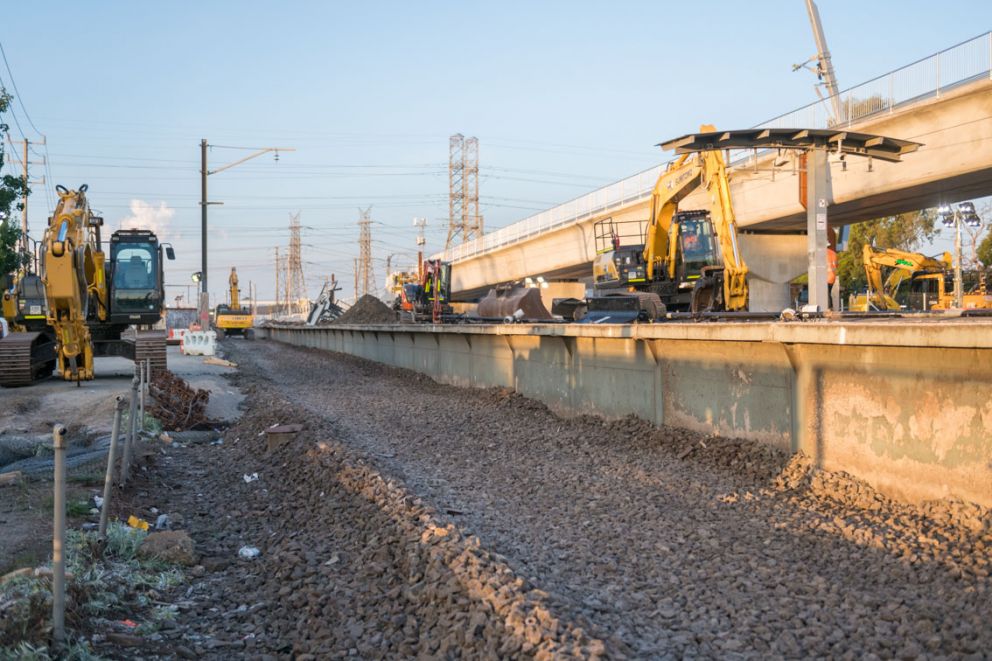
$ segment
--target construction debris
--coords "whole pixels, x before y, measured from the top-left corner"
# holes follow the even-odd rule
[[[395,312],[379,299],[373,295],[367,294],[358,299],[358,301],[340,316],[331,323],[336,324],[388,324],[397,322],[397,316]]]
[[[20,484],[23,480],[23,473],[19,471],[14,471],[9,473],[0,474],[0,487]]]
[[[164,430],[171,431],[185,431],[208,422],[205,416],[206,405],[209,399],[209,391],[201,389],[193,390],[186,381],[169,371],[156,371],[150,386],[150,393],[154,401],[148,409],[149,413],[161,422]]]
[[[203,361],[204,364],[228,367],[235,368],[237,367],[237,363],[227,360],[213,356],[205,357]]]
[[[303,430],[303,426],[299,424],[286,424],[284,425],[276,425],[265,430],[265,434],[267,439],[267,446],[270,451],[295,438],[298,433]]]

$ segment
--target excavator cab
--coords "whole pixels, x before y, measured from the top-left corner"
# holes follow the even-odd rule
[[[678,227],[681,269],[680,280],[689,281],[699,279],[705,268],[720,265],[721,261],[711,219],[709,213],[705,211],[686,211],[676,214],[676,223]]]
[[[953,281],[953,273],[946,271],[915,271],[910,277],[907,298],[908,309],[928,311],[936,307],[941,308],[943,301],[954,288]]]
[[[3,292],[4,315],[13,326],[21,328],[29,332],[43,331],[47,328],[46,305],[46,296],[43,282],[37,274],[26,273],[16,279],[14,285]]]
[[[112,323],[137,324],[156,324],[160,319],[164,304],[163,249],[154,233],[146,230],[119,230],[111,236],[109,275],[110,284],[109,318]],[[175,259],[171,246],[166,246],[165,255],[170,259]]]

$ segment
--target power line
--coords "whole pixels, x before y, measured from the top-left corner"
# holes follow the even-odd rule
[[[45,136],[33,123],[21,97],[14,78],[4,50],[1,41],[0,44],[0,54],[2,56],[7,72],[19,104],[23,111],[27,120],[31,126],[38,135]]]

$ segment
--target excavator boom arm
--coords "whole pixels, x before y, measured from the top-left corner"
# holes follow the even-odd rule
[[[230,295],[230,306],[232,310],[240,310],[240,302],[238,282],[238,277],[235,269],[233,266],[229,277]]]
[[[724,270],[724,303],[729,310],[746,309],[748,298],[747,276],[748,269],[740,253],[735,216],[730,194],[729,180],[721,151],[713,150],[692,154],[684,154],[672,162],[656,183],[652,195],[650,217],[646,233],[644,255],[648,280],[656,279],[658,269],[665,268],[669,279],[676,277],[678,242],[677,232],[673,232],[673,220],[680,201],[704,184],[707,190],[711,220],[718,243]],[[699,128],[703,133],[717,130],[711,125],[703,125]]]
[[[950,254],[945,252],[940,259],[916,253],[894,249],[878,249],[866,243],[863,247],[863,262],[872,304],[882,309],[897,309],[901,306],[894,299],[900,284],[914,273],[921,271],[945,271],[953,267]],[[883,267],[893,269],[883,281]]]

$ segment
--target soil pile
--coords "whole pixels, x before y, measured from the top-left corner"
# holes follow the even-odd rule
[[[368,295],[363,296],[351,307],[331,323],[338,324],[387,324],[396,322],[396,313],[375,296]]]

